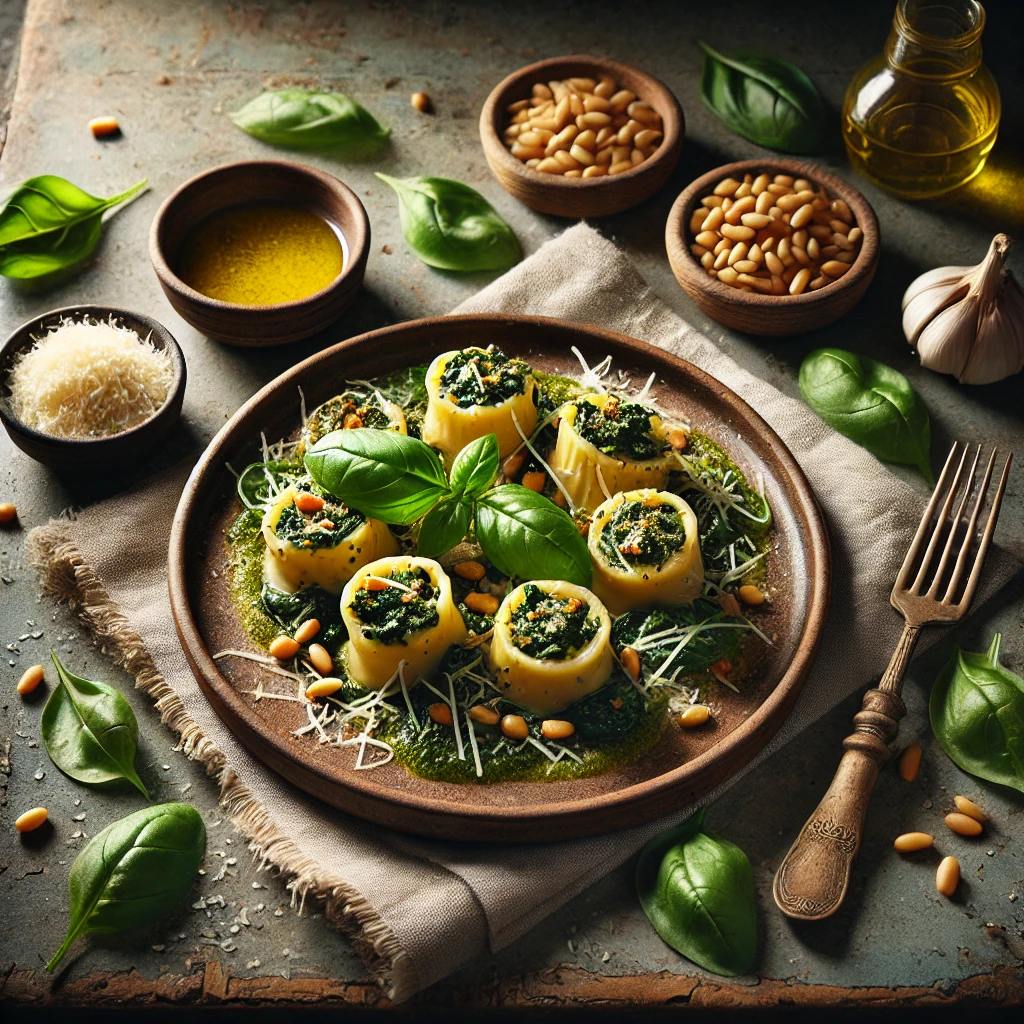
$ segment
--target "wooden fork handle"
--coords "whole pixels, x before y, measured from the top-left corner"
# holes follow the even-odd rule
[[[900,720],[907,711],[899,695],[889,690],[872,689],[865,694],[862,709],[854,718],[855,730],[843,743],[845,750],[832,784],[784,859],[775,877],[773,890],[776,903],[787,916],[801,920],[818,920],[832,915],[842,903],[848,887],[853,862],[861,843],[864,822],[871,794],[881,766],[888,757],[888,743],[895,738]]]

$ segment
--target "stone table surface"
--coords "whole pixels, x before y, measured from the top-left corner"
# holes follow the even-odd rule
[[[402,239],[394,198],[372,171],[456,177],[480,189],[514,228],[528,254],[565,227],[565,221],[532,213],[501,190],[487,169],[477,136],[478,109],[495,81],[527,61],[568,52],[595,52],[640,65],[666,81],[686,110],[687,136],[680,165],[664,191],[644,205],[595,225],[629,253],[657,294],[742,364],[794,396],[800,359],[814,347],[836,344],[884,360],[907,374],[931,410],[936,464],[953,437],[1022,451],[1021,377],[973,389],[919,368],[902,335],[898,302],[910,280],[933,265],[977,263],[996,229],[1024,235],[1024,82],[1020,52],[1024,15],[1018,3],[989,3],[985,56],[1003,91],[1004,121],[989,167],[972,184],[948,199],[912,206],[856,179],[879,216],[884,241],[877,277],[859,307],[829,329],[789,340],[754,339],[709,322],[676,286],[665,257],[663,231],[669,205],[686,183],[717,164],[766,153],[727,131],[699,101],[697,37],[726,48],[745,38],[795,61],[809,73],[823,95],[832,125],[820,163],[851,180],[836,125],[844,87],[857,67],[881,50],[891,20],[893,0],[870,0],[829,13],[803,4],[554,3],[197,3],[175,0],[30,0],[16,64],[22,0],[0,0],[0,73],[0,125],[11,107],[7,141],[0,160],[0,189],[38,172],[64,175],[94,193],[111,194],[146,176],[151,191],[115,217],[85,270],[49,291],[20,290],[0,279],[0,335],[47,309],[78,302],[104,302],[149,312],[168,326],[185,351],[190,378],[181,428],[146,471],[198,450],[245,399],[288,366],[328,344],[389,322],[446,312],[493,277],[437,273],[419,262]],[[145,699],[86,642],[70,613],[39,597],[23,549],[28,528],[127,486],[127,479],[85,486],[59,479],[15,449],[0,436],[0,499],[17,502],[19,522],[0,532],[0,818],[0,998],[20,1007],[35,1003],[386,1007],[386,1002],[345,940],[331,930],[316,906],[294,909],[283,880],[256,865],[219,810],[214,785],[178,751]],[[915,783],[901,782],[891,765],[881,774],[847,902],[837,917],[817,925],[791,923],[773,907],[770,883],[779,861],[829,782],[859,698],[848,701],[710,808],[710,826],[748,851],[754,870],[762,926],[757,976],[730,980],[706,975],[663,944],[647,923],[632,891],[632,863],[610,875],[506,951],[482,957],[414,1001],[414,1008],[584,1008],[617,1006],[652,1013],[684,1003],[703,1006],[956,1006],[1024,999],[1024,819],[1020,797],[965,776],[944,755],[927,727],[928,687],[956,644],[980,650],[1001,630],[1007,664],[1024,668],[1021,577],[912,664],[904,691],[909,709],[898,742],[922,741],[925,760]],[[178,318],[161,294],[147,259],[147,226],[164,195],[190,175],[217,163],[279,154],[236,130],[225,116],[264,86],[293,83],[343,89],[393,128],[392,146],[379,164],[343,164],[328,158],[302,156],[351,183],[367,207],[374,233],[365,286],[351,311],[323,335],[287,348],[243,351],[211,343]],[[40,968],[64,934],[68,867],[89,836],[134,805],[129,795],[71,785],[49,761],[39,742],[39,706],[17,698],[12,683],[53,647],[76,672],[113,681],[132,702],[140,723],[142,775],[159,799],[188,799],[201,811],[210,831],[206,864],[191,907],[142,938],[96,941],[78,950],[55,985]],[[934,891],[935,855],[901,859],[891,848],[893,835],[912,828],[933,831],[961,859],[964,881],[954,901]],[[967,793],[989,809],[993,821],[979,841],[955,838],[940,821],[956,793]],[[1012,473],[997,538],[1021,555],[1022,466]],[[17,841],[11,823],[21,808],[47,804],[55,827],[41,842]],[[118,115],[124,137],[106,144],[92,140],[85,122],[106,112]],[[408,98],[417,89],[433,97],[436,115],[418,115]],[[925,486],[912,470],[895,469],[920,492]]]

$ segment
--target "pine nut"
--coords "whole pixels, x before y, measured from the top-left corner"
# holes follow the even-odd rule
[[[17,515],[17,510],[15,504],[10,502],[0,503],[0,523],[8,523],[13,521]]]
[[[553,99],[553,94],[550,88],[542,83],[535,83],[532,88],[532,95],[540,99],[549,100]]]
[[[817,262],[820,258],[820,245],[817,239],[813,237],[809,239],[806,250],[808,256],[812,262]]]
[[[615,83],[613,79],[605,78],[594,88],[594,96],[610,101],[615,89]]]
[[[579,130],[575,124],[571,124],[560,131],[551,138],[547,144],[545,151],[546,155],[550,156],[559,150],[567,150],[579,133]]]
[[[540,493],[546,484],[547,476],[544,471],[531,471],[524,474],[520,482],[525,487],[536,492]]]
[[[791,188],[794,184],[794,178],[791,176],[783,174],[777,174],[774,178],[774,183]]]
[[[575,170],[580,169],[579,163],[567,151],[561,150],[554,154],[554,158],[564,170]]]
[[[677,717],[677,723],[684,728],[693,728],[704,724],[710,719],[710,711],[708,707],[704,705],[692,705],[681,712]]]
[[[478,561],[474,560],[465,560],[457,563],[453,566],[454,572],[460,577],[467,580],[478,581],[482,579],[486,574],[486,570],[484,565]]]
[[[604,113],[608,113],[611,109],[611,104],[608,99],[599,96],[595,94],[583,96],[583,107],[585,113],[599,112]]]
[[[771,252],[766,252],[764,259],[767,267],[772,274],[781,276],[784,271],[784,267],[782,262],[776,254]]]
[[[632,169],[634,166],[630,160],[613,162],[608,169],[608,174],[613,175],[627,171]]]
[[[578,163],[588,167],[594,164],[595,160],[595,156],[592,152],[575,143],[569,150],[569,155],[577,161]]]
[[[433,112],[433,105],[428,95],[422,92],[417,92],[412,94],[411,99],[411,104],[414,109],[421,113],[428,114]]]
[[[754,229],[738,225],[732,225],[727,223],[722,225],[721,234],[725,237],[737,241],[748,241],[754,238],[756,233]]]
[[[309,661],[317,671],[323,676],[328,676],[333,669],[333,662],[330,654],[322,645],[316,643],[309,645],[308,652]]]
[[[526,721],[522,716],[510,714],[503,717],[500,724],[501,730],[506,736],[512,739],[525,740],[529,734],[529,730]]]
[[[119,124],[116,118],[112,116],[105,116],[92,119],[88,122],[88,126],[95,139],[102,138],[117,134],[120,130]]]
[[[469,717],[474,721],[484,725],[493,726],[498,724],[500,720],[499,714],[494,710],[484,705],[476,705],[468,710]]]
[[[731,251],[728,248],[718,253],[715,258],[713,265],[714,270],[721,270],[728,266],[728,261],[731,255]]]
[[[723,591],[718,596],[717,600],[724,612],[731,617],[738,617],[742,614],[737,599],[733,594],[727,591]]]
[[[847,239],[851,244],[855,245],[859,243],[863,237],[863,230],[859,227],[855,226],[850,229],[847,235]]]
[[[595,111],[588,113],[584,113],[576,117],[576,124],[581,130],[586,129],[599,129],[610,125],[612,119],[610,115],[602,112]]]
[[[611,164],[613,151],[612,147],[608,146],[597,151],[595,166],[602,166],[606,168]],[[695,230],[700,230],[698,226]]]
[[[666,441],[672,448],[678,451],[685,450],[688,444],[688,438],[686,432],[679,428],[675,428],[666,433]]]
[[[638,652],[633,647],[624,647],[621,653],[620,660],[623,668],[635,683],[639,680],[641,672],[641,664]]]
[[[750,584],[746,584],[739,587],[737,591],[737,595],[742,602],[748,605],[757,606],[763,604],[765,599],[764,595],[758,587]]]
[[[295,641],[301,644],[306,643],[314,637],[320,631],[320,622],[315,617],[304,621],[294,633],[294,637]]]
[[[770,177],[767,173],[763,173],[756,178],[752,184],[752,192],[755,196],[759,196],[764,193],[771,181]]]
[[[731,247],[728,261],[728,265],[732,266],[736,263],[745,259],[749,250],[745,242],[741,242]]]
[[[953,897],[958,887],[960,876],[960,866],[958,860],[952,856],[947,856],[940,862],[936,874],[936,888],[939,893],[948,897]]]
[[[718,279],[724,283],[730,285],[736,284],[738,277],[738,272],[728,267],[718,269]]]
[[[850,264],[837,260],[830,260],[821,265],[821,271],[831,277],[840,277],[846,273],[850,268]]]
[[[636,99],[635,94],[627,90],[623,89],[616,92],[609,98],[613,112],[620,113],[626,112],[630,104]]]
[[[545,738],[553,740],[560,740],[570,738],[575,732],[575,727],[571,722],[563,720],[543,720],[541,727],[541,733]]]
[[[430,705],[428,709],[428,714],[433,721],[441,725],[450,726],[453,724],[453,717],[451,707],[446,703],[439,702]]]
[[[719,206],[710,210],[704,220],[700,230],[705,231],[716,231],[722,224],[725,220],[726,215]]]
[[[536,158],[541,160],[545,155],[545,147],[538,145],[525,145],[517,141],[512,145],[511,149],[512,155],[524,162],[527,160]]]
[[[988,820],[988,817],[982,808],[968,798],[958,795],[954,797],[954,802],[959,812],[978,821],[983,823]]]
[[[806,204],[809,204],[814,198],[814,193],[810,191],[801,191],[778,197],[776,204],[783,212],[793,213]]]
[[[918,851],[932,847],[934,842],[933,836],[929,834],[921,832],[911,832],[899,835],[894,842],[894,849],[898,852],[905,853]]]
[[[790,226],[795,229],[801,228],[810,222],[813,214],[813,208],[809,203],[800,207],[792,216],[790,222]]]
[[[340,679],[336,677],[326,677],[310,683],[305,690],[305,695],[307,699],[311,701],[323,697],[329,696],[339,691],[344,686],[344,682]]]
[[[789,187],[776,182],[774,182],[767,187],[766,191],[777,197],[789,194],[791,194],[793,190]]]
[[[21,814],[15,821],[15,827],[17,832],[22,833],[26,833],[37,829],[45,823],[49,814],[45,807],[36,807]]]
[[[701,199],[701,205],[709,209],[722,206],[724,202],[723,198],[719,196],[711,195]]]
[[[718,236],[715,232],[709,231],[702,231],[694,237],[696,243],[707,248],[711,248],[716,245],[719,240]]]
[[[814,291],[830,283],[831,279],[824,275],[820,275],[812,280],[809,286],[810,290]]]
[[[849,224],[853,223],[853,215],[847,203],[841,199],[836,199],[832,201],[830,208],[834,214],[840,219]]]
[[[756,205],[756,200],[751,196],[747,196],[734,201],[727,211],[724,215],[726,222],[733,225],[739,225],[742,215],[753,210]]]
[[[918,775],[923,751],[920,743],[912,742],[901,752],[898,763],[898,773],[904,781],[913,782]]]
[[[772,223],[772,218],[764,214],[755,213],[745,213],[741,215],[740,220],[743,225],[749,227],[757,229],[764,228]]]
[[[476,613],[488,616],[493,616],[497,611],[500,605],[498,597],[492,594],[479,593],[474,591],[467,595],[464,602],[467,608]]]
[[[663,133],[659,130],[649,128],[638,132],[633,139],[634,145],[640,148],[645,148],[656,144],[662,137]]]
[[[524,99],[512,103],[507,106],[507,111],[513,114],[530,106],[530,99]]]
[[[755,203],[755,212],[758,214],[767,215],[773,206],[775,197],[770,193],[766,191],[762,191],[756,198]]]
[[[954,812],[946,815],[944,819],[948,827],[953,831],[964,836],[974,836],[979,835],[982,831],[982,825],[980,821],[966,814],[959,812]]]
[[[300,648],[300,644],[292,638],[284,635],[275,638],[269,645],[268,650],[271,656],[280,660],[287,660],[294,657],[298,652]]]
[[[17,692],[21,695],[26,695],[34,691],[44,679],[44,667],[40,664],[26,669],[21,676],[17,684]]]
[[[810,257],[804,248],[794,245],[791,250],[792,253],[795,259],[805,267],[810,267],[811,261]]]
[[[731,197],[741,183],[730,177],[725,179],[716,186],[713,191],[714,195],[725,197]]]
[[[591,129],[585,129],[578,134],[575,140],[575,144],[591,151],[596,150],[597,138],[595,132]]]
[[[748,274],[752,274],[756,272],[758,268],[758,264],[752,260],[744,259],[732,264],[733,268],[740,273]]]
[[[807,267],[803,267],[794,277],[789,289],[791,295],[797,295],[802,293],[806,288],[811,278],[811,272]]]

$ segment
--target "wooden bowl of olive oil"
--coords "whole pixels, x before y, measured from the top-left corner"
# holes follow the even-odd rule
[[[315,168],[287,161],[247,161],[220,166],[203,172],[182,184],[164,201],[153,220],[149,240],[151,260],[163,290],[174,309],[193,327],[214,339],[239,347],[265,347],[304,339],[333,324],[352,302],[363,281],[371,232],[366,211],[356,194],[336,177]]]

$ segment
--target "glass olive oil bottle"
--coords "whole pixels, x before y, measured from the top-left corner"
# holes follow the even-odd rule
[[[922,199],[941,195],[966,183],[981,171],[996,138],[1000,116],[1000,98],[996,82],[982,62],[981,37],[985,22],[984,8],[974,0],[899,0],[884,53],[861,68],[848,86],[843,107],[843,138],[853,167],[881,186],[903,198]]]

